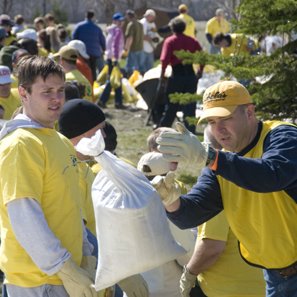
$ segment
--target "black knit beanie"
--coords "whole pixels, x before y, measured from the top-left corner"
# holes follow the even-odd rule
[[[103,112],[99,106],[84,99],[72,99],[65,103],[61,114],[58,123],[59,127],[59,131],[68,138],[70,139],[80,135],[88,131],[104,121],[105,120],[105,116]]]

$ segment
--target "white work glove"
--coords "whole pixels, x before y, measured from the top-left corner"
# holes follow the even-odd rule
[[[195,285],[196,279],[197,279],[197,275],[194,275],[190,273],[186,267],[185,265],[180,280],[180,292],[182,297],[190,297],[190,292]]]
[[[95,289],[93,281],[87,272],[81,268],[73,261],[69,258],[64,264],[60,270],[57,274],[62,281],[65,289],[70,297],[97,297],[97,293]]]
[[[167,206],[178,200],[181,194],[181,189],[179,185],[175,182],[175,173],[173,172],[169,172],[164,176],[157,176],[150,182],[157,191],[164,205]]]
[[[86,156],[97,156],[101,154],[104,150],[105,146],[105,142],[101,132],[100,129],[90,138],[85,137],[80,140],[75,147],[76,151]]]
[[[129,277],[118,282],[119,287],[126,293],[127,297],[147,297],[149,296],[149,292],[147,284],[143,277],[139,274],[137,274]]]
[[[97,260],[96,257],[92,256],[83,256],[80,267],[86,271],[87,271],[93,281],[95,281],[96,271],[97,264]]]
[[[176,126],[177,132],[172,132],[166,131],[160,134],[156,141],[159,145],[158,150],[163,154],[164,158],[171,162],[176,162],[185,161],[192,164],[198,164],[199,168],[205,167],[208,155],[206,150],[203,144],[198,140],[197,136],[188,131],[185,126],[181,123],[177,121]]]

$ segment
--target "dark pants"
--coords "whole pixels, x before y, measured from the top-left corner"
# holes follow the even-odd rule
[[[182,111],[184,115],[184,122],[187,129],[193,133],[195,133],[195,125],[190,125],[186,118],[189,117],[195,117],[196,107],[196,102],[190,103],[184,105],[177,103],[171,103],[169,97],[170,94],[175,93],[188,93],[195,94],[197,87],[197,78],[193,71],[187,67],[184,72],[182,67],[177,70],[173,70],[173,75],[169,78],[167,87],[166,98],[165,97],[166,102],[164,108],[164,113],[161,117],[158,126],[163,127],[171,127],[175,119],[177,111]],[[162,106],[156,104],[156,109],[160,110],[154,114],[161,112]]]
[[[89,59],[89,65],[91,69],[93,78],[93,81],[95,81],[98,75],[102,69],[104,65],[103,57],[101,55],[100,57],[90,56]]]
[[[100,101],[104,104],[107,102],[110,96],[111,90],[112,89],[111,84],[109,79],[106,82],[105,87],[100,97]],[[116,89],[115,90],[115,104],[118,105],[122,105],[122,88],[121,86]],[[110,77],[113,67],[112,61],[111,60],[107,60],[108,70],[108,77]]]

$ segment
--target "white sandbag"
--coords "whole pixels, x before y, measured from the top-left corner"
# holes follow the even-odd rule
[[[96,229],[99,247],[98,264],[95,283],[96,290],[101,290],[112,285],[129,276],[152,269],[172,260],[185,253],[184,249],[175,241],[170,231],[163,205],[159,196],[146,177],[138,170],[107,151],[101,152],[104,141],[99,130],[92,139],[83,138],[78,144],[76,150],[86,155],[100,155],[94,158],[101,165],[102,169],[95,178],[92,188],[92,197],[94,206],[96,222]]]

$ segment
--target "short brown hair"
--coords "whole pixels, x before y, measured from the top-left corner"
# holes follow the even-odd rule
[[[50,58],[39,56],[33,55],[35,56],[25,56],[20,59],[17,65],[17,72],[18,82],[19,86],[23,86],[30,94],[31,90],[31,86],[39,76],[45,81],[49,75],[56,75],[65,81],[65,73],[62,67]]]

